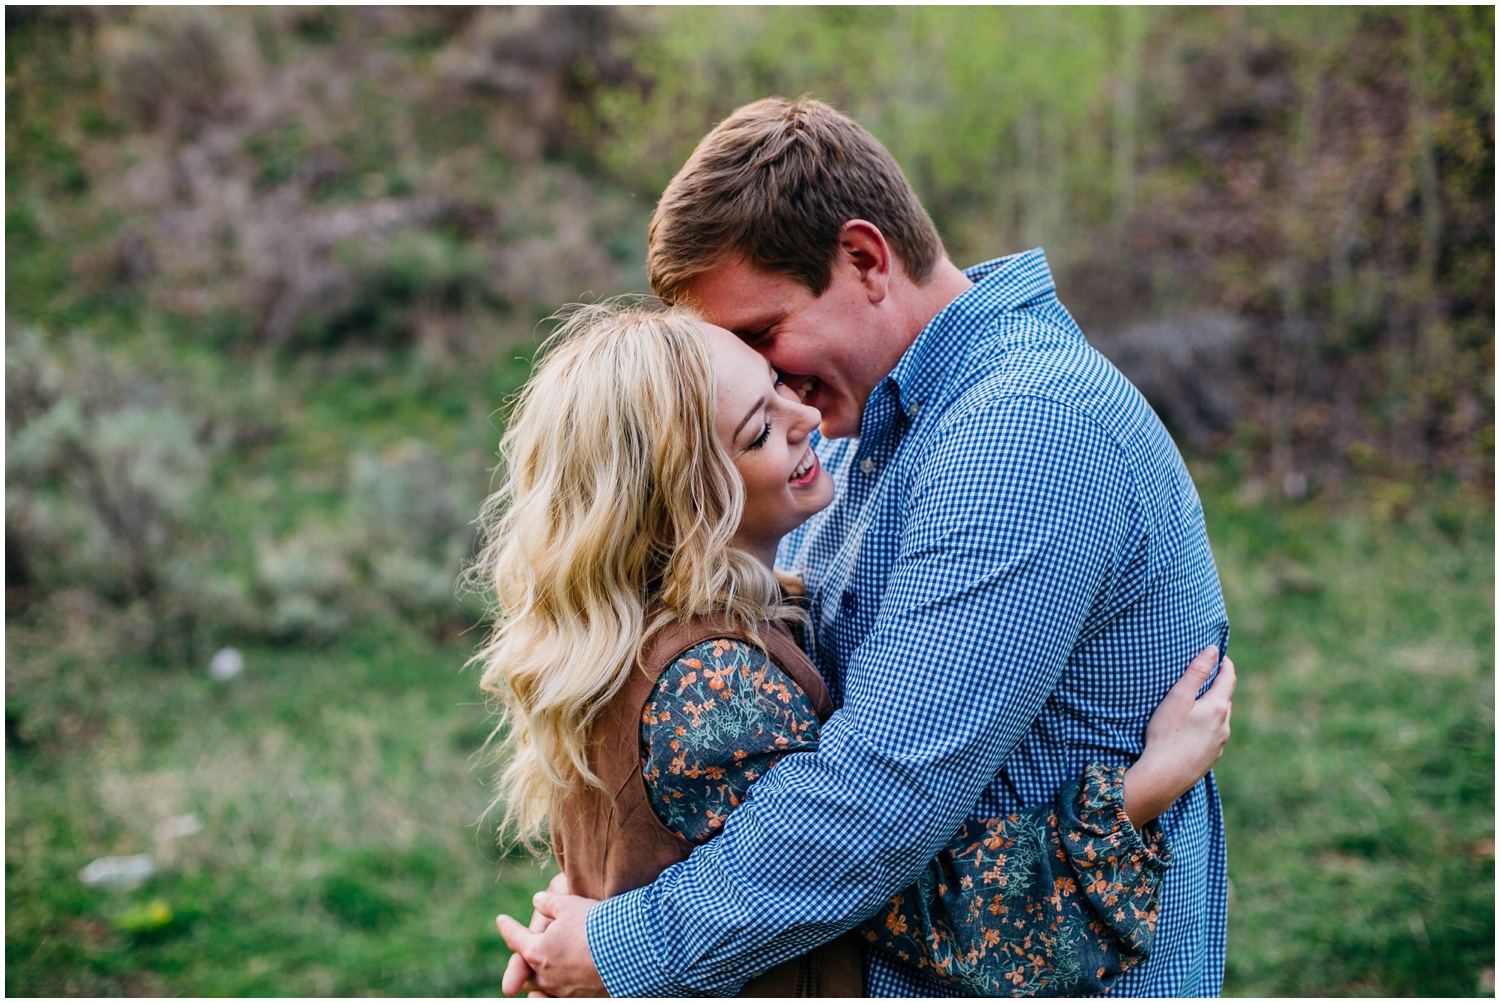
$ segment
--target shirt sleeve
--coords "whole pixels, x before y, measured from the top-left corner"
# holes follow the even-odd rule
[[[1084,777],[1063,787],[1054,806],[1037,807],[1002,818],[966,823],[914,882],[857,931],[874,948],[977,996],[1087,995],[1105,992],[1122,973],[1150,956],[1161,884],[1169,863],[1168,848],[1155,825],[1137,831],[1123,809],[1123,766],[1110,768],[1091,763]]]
[[[727,637],[703,642],[681,655],[661,676],[643,711],[641,727],[642,774],[653,811],[667,827],[697,845],[718,834],[730,812],[746,797],[751,784],[788,753],[815,748],[820,724],[808,696],[783,670],[754,647]]]
[[[903,499],[898,553],[879,607],[856,627],[862,639],[843,668],[844,704],[823,726],[818,751],[788,756],[763,778],[715,838],[646,887],[592,907],[586,924],[590,948],[605,984],[613,995],[681,995],[734,992],[751,976],[854,927],[911,882],[958,828],[1055,688],[1069,653],[1098,598],[1110,592],[1137,502],[1132,479],[1119,447],[1091,419],[1049,398],[1013,398],[949,410],[917,465]]]

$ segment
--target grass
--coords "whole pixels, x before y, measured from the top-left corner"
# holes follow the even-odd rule
[[[438,646],[401,633],[371,632],[327,651],[248,650],[244,673],[223,685],[196,671],[114,661],[104,652],[72,651],[55,660],[12,635],[9,673],[27,675],[7,701],[6,988],[9,995],[496,995],[506,955],[491,922],[496,911],[521,911],[543,873],[524,859],[501,860],[474,824],[487,799],[470,759],[486,733],[472,674],[459,672],[467,645]],[[154,852],[163,866],[144,888],[126,894],[82,888],[75,873],[97,855]],[[162,821],[187,812],[198,813],[204,830],[163,844],[153,833]]]
[[[1217,773],[1225,806],[1232,892],[1226,993],[1237,995],[1469,995],[1494,992],[1494,542],[1491,510],[1435,506],[1398,518],[1382,517],[1378,497],[1346,514],[1246,504],[1223,492],[1208,497],[1207,514],[1234,627],[1231,649],[1241,670],[1232,743]]]
[[[324,650],[248,649],[244,674],[218,685],[197,668],[117,659],[82,633],[59,641],[13,624],[8,632],[6,824],[7,994],[320,995],[495,995],[506,955],[491,923],[497,911],[521,912],[545,874],[525,858],[501,859],[473,824],[486,798],[470,759],[486,733],[472,673],[459,672],[471,638],[443,646],[396,627],[365,631]],[[1476,994],[1493,978],[1493,530],[1487,506],[1390,514],[1379,506],[1351,503],[1343,513],[1249,503],[1209,483],[1204,494],[1235,630],[1232,648],[1241,671],[1233,742],[1221,766],[1233,892],[1226,992],[1232,995]],[[146,887],[126,894],[81,887],[75,874],[98,855],[155,852],[165,863]],[[187,811],[203,818],[203,832],[159,845],[154,827]]]

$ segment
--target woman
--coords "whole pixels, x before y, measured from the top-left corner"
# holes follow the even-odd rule
[[[496,628],[477,658],[486,663],[482,687],[500,698],[509,722],[497,801],[505,805],[504,828],[535,842],[546,828],[573,893],[601,898],[643,885],[718,831],[754,781],[787,752],[811,749],[832,707],[820,677],[791,639],[803,615],[771,569],[779,538],[831,502],[834,488],[806,440],[819,419],[734,335],[680,311],[621,310],[607,306],[581,309],[550,339],[513,413],[504,443],[505,484],[486,504],[487,543],[479,567],[499,598]],[[1167,850],[1145,825],[1200,778],[1223,750],[1233,676],[1228,662],[1210,702],[1200,707],[1193,699],[1203,676],[1184,677],[1153,718],[1144,755],[1130,770],[1097,765],[1059,794],[1058,803],[963,828],[913,885],[857,931],[858,938],[982,995],[1099,992],[1148,953]],[[858,994],[858,951],[845,937],[755,979],[744,991],[758,995]]]

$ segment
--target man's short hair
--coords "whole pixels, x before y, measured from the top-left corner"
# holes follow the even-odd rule
[[[818,100],[771,97],[741,107],[709,132],[665,190],[654,213],[649,235],[648,272],[653,291],[664,300],[675,301],[695,279],[741,253],[752,266],[793,277],[818,296],[828,288],[841,229],[849,220],[864,219],[879,228],[914,282],[924,282],[944,252],[937,231],[897,163],[881,143],[850,118]]]

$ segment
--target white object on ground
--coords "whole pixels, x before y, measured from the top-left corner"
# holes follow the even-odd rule
[[[214,680],[222,682],[232,678],[241,672],[244,666],[244,661],[240,652],[233,648],[224,648],[215,653],[211,660],[209,667],[209,674]]]
[[[202,831],[203,823],[200,816],[196,813],[188,813],[165,820],[157,826],[155,831],[158,838],[176,838],[194,835]]]
[[[152,856],[145,854],[128,856],[109,856],[96,859],[80,871],[78,876],[81,883],[90,888],[104,888],[125,891],[140,887],[156,871]]]

